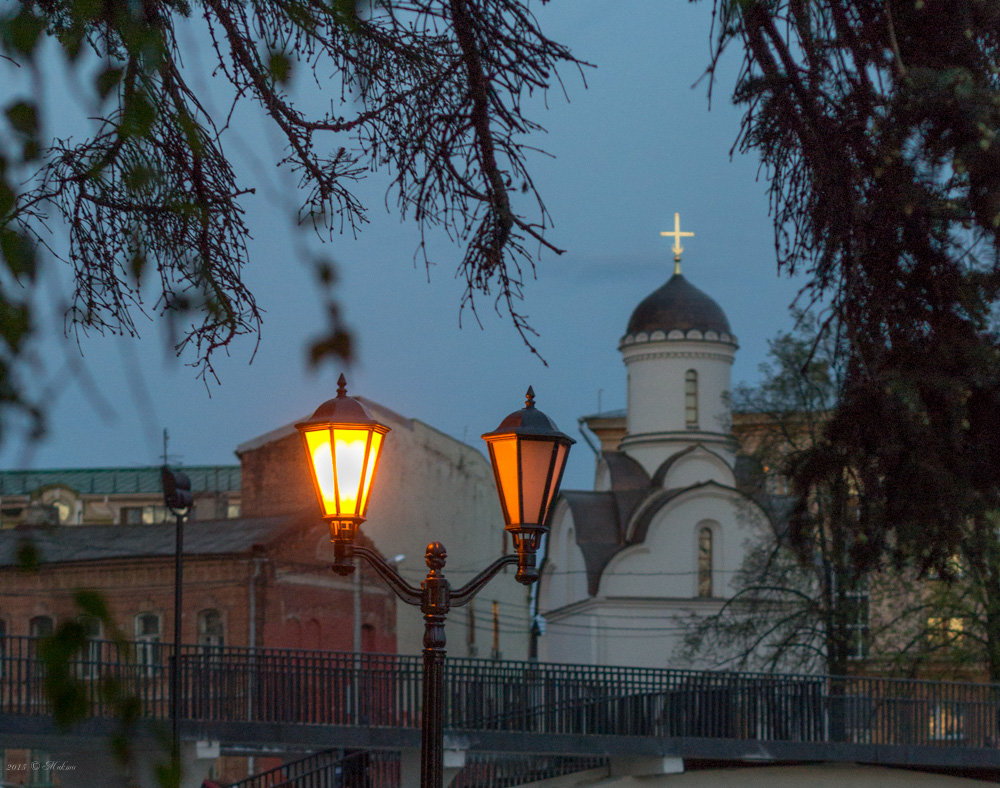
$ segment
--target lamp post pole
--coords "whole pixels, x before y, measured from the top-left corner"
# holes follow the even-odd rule
[[[446,654],[445,621],[451,608],[466,605],[503,567],[518,563],[517,555],[502,556],[460,588],[453,590],[443,571],[447,557],[446,548],[439,542],[431,542],[426,549],[425,559],[429,572],[419,588],[409,585],[377,551],[361,546],[352,546],[342,560],[333,564],[333,570],[341,574],[353,572],[352,556],[363,558],[403,602],[420,608],[424,618],[421,730],[421,788],[440,788],[443,783],[444,676]]]
[[[444,675],[446,654],[445,620],[451,608],[465,605],[505,566],[517,564],[516,581],[529,586],[539,578],[534,562],[559,486],[572,439],[557,430],[554,424],[534,406],[534,393],[529,386],[525,408],[506,417],[495,431],[482,435],[487,442],[505,524],[513,538],[516,554],[500,557],[462,587],[453,590],[443,572],[448,554],[443,544],[435,541],[427,545],[425,559],[429,572],[419,588],[410,585],[376,550],[355,544],[356,531],[365,518],[368,500],[388,427],[376,421],[359,400],[347,396],[344,375],[339,376],[337,397],[322,404],[309,420],[295,424],[302,437],[320,507],[329,524],[334,550],[333,570],[342,576],[355,572],[354,557],[363,558],[403,602],[420,608],[424,618],[421,763],[421,788],[443,788]]]
[[[171,471],[165,464],[161,468],[161,479],[165,505],[175,517],[175,550],[173,658],[171,664],[171,698],[172,752],[174,758],[179,757],[179,708],[180,701],[179,676],[183,585],[183,567],[184,521],[193,504],[190,479],[185,473]]]

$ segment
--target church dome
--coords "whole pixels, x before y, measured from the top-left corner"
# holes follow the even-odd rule
[[[707,339],[710,331],[716,339],[731,340],[731,329],[727,318],[721,307],[709,296],[686,280],[682,274],[676,272],[667,282],[640,302],[629,319],[625,337],[635,337],[640,334],[651,335],[655,332],[662,332],[667,335],[678,330],[684,336],[688,336],[689,332],[695,331]]]

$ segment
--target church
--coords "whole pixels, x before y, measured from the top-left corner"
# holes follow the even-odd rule
[[[674,230],[660,234],[673,237],[674,271],[669,280],[635,306],[619,344],[627,376],[627,409],[600,413],[580,419],[597,441],[589,441],[597,459],[593,491],[564,490],[553,513],[537,601],[541,634],[538,641],[538,659],[555,662],[657,667],[687,667],[678,656],[685,618],[715,613],[733,593],[732,580],[742,564],[749,543],[762,535],[768,517],[739,487],[737,480],[737,443],[732,433],[731,370],[738,344],[725,312],[711,297],[687,280],[681,271],[682,238],[694,234],[681,231],[677,213]]]

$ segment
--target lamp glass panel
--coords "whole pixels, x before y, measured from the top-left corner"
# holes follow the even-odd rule
[[[329,429],[318,429],[304,432],[315,480],[321,496],[324,515],[332,515],[337,513],[336,494]]]
[[[362,489],[362,478],[364,474],[366,454],[370,430],[352,428],[334,427],[334,456],[336,479],[339,495],[339,515],[358,515]]]
[[[569,446],[561,443],[556,445],[556,452],[551,477],[544,504],[545,508],[540,522],[543,523],[548,520],[549,512],[552,505],[567,457]]]
[[[522,472],[522,495],[524,510],[524,522],[531,524],[540,524],[543,519],[548,489],[547,485],[554,447],[550,441],[540,440],[522,440],[520,445]]]
[[[366,510],[371,487],[377,466],[384,436],[382,433],[376,431],[371,434],[371,445],[368,455],[359,514],[363,516]]]
[[[518,497],[518,469],[517,440],[514,436],[491,439],[489,443],[502,504],[505,509],[507,519],[510,524],[519,524],[522,520]]]

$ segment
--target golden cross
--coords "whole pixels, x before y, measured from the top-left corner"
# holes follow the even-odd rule
[[[681,232],[679,218],[679,213],[675,213],[675,226],[673,231],[661,231],[660,236],[671,236],[675,239],[671,250],[674,254],[674,259],[675,263],[674,274],[681,274],[680,264],[681,256],[684,250],[680,242],[681,237],[694,237],[694,232]]]

